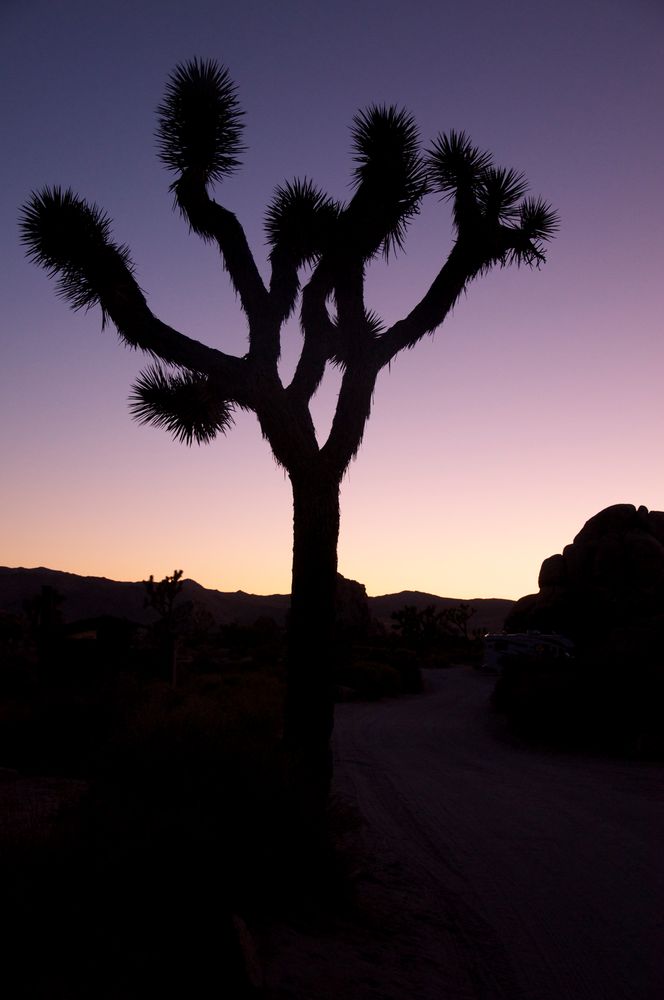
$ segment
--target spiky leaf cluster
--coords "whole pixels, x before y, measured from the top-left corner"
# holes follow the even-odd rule
[[[357,192],[350,207],[350,215],[359,214],[368,230],[378,236],[378,246],[370,248],[372,253],[381,248],[386,257],[391,251],[402,248],[409,221],[419,212],[420,202],[427,190],[427,171],[419,151],[419,133],[413,117],[403,109],[374,105],[354,116],[351,133],[356,166],[353,173],[353,182]]]
[[[341,206],[306,178],[277,186],[273,199],[266,212],[265,229],[268,243],[272,248],[272,255],[281,251],[287,254],[297,266],[313,263],[329,245],[341,211]]]
[[[527,238],[536,241],[548,241],[554,238],[559,229],[559,219],[558,215],[547,202],[540,198],[528,198],[523,201],[520,207],[519,221],[521,230]]]
[[[161,365],[154,365],[142,372],[132,388],[130,399],[130,410],[133,418],[142,424],[148,424],[165,429],[178,441],[190,445],[195,442],[199,444],[209,443],[218,433],[225,433],[232,424],[232,409],[229,403],[218,398],[212,390],[206,377],[190,372],[167,373]]]
[[[26,248],[28,257],[46,270],[52,278],[57,276],[57,294],[69,302],[73,309],[88,308],[99,301],[103,287],[116,275],[134,271],[128,248],[114,243],[111,238],[111,220],[96,204],[90,205],[71,190],[53,186],[34,193],[22,210],[20,221],[21,239]]]
[[[157,140],[159,157],[168,169],[180,174],[189,169],[201,172],[206,182],[217,181],[235,171],[240,164],[239,156],[244,148],[241,142],[243,112],[236,97],[236,89],[226,68],[211,60],[194,59],[176,67],[167,84],[164,100],[158,108]]]
[[[374,340],[378,339],[385,332],[385,326],[381,317],[373,310],[365,310],[365,328],[370,338]]]
[[[510,221],[519,217],[519,203],[528,190],[528,184],[523,174],[511,168],[498,168],[491,166],[484,171],[477,189],[477,201],[483,216],[488,221],[497,223]]]
[[[559,228],[559,216],[546,201],[540,198],[535,199],[529,198],[523,200],[515,214],[516,225],[512,231],[516,234],[517,239],[501,262],[507,264],[525,264],[538,266],[546,260],[545,243],[554,238]]]
[[[427,161],[431,188],[453,200],[454,221],[457,229],[484,227],[484,231],[497,231],[502,226],[509,226],[514,239],[508,251],[499,253],[487,263],[538,263],[544,260],[544,243],[553,238],[559,227],[558,215],[541,199],[524,198],[529,187],[523,174],[510,168],[494,167],[491,155],[475,147],[464,132],[451,131],[446,135],[440,135],[429,150]]]
[[[454,215],[457,226],[463,223],[468,216],[472,214],[479,188],[487,170],[491,167],[492,161],[491,155],[474,146],[465,132],[457,132],[453,129],[449,133],[439,135],[428,152],[427,161],[429,181],[432,190],[454,200]]]

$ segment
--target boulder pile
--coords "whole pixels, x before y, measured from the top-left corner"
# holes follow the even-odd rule
[[[527,596],[518,601],[504,623],[506,630],[512,632],[530,629],[562,632],[584,645],[593,645],[602,637],[629,633],[633,638],[638,634],[651,636],[664,631],[664,513],[628,504],[609,506],[591,518],[561,554],[552,555],[543,562],[538,579],[539,593]]]
[[[525,737],[573,747],[590,747],[632,757],[659,759],[664,758],[664,736],[661,723],[661,707],[664,702],[664,513],[624,504],[608,507],[591,518],[564,551],[543,561],[539,578],[539,592],[520,599],[504,623],[507,631],[558,631],[574,640],[577,654],[568,661],[523,657],[505,666],[497,682],[493,701],[515,730]]]

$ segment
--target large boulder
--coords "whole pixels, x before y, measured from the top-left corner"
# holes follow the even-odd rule
[[[365,638],[370,630],[371,619],[366,589],[364,585],[337,574],[336,607],[337,628],[343,636],[353,640]]]
[[[618,630],[649,630],[664,622],[664,512],[650,512],[643,506],[620,504],[604,509],[590,519],[563,552],[545,559],[539,575],[539,593],[520,599],[504,623],[510,632],[531,629],[560,631],[584,643]]]

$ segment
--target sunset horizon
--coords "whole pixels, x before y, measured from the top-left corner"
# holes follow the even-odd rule
[[[214,192],[241,220],[263,277],[269,264],[262,219],[277,184],[307,176],[337,199],[347,199],[353,166],[349,129],[357,110],[390,102],[414,114],[426,150],[440,131],[463,130],[500,165],[525,171],[532,196],[546,198],[560,215],[561,228],[541,269],[497,269],[472,281],[441,329],[380,374],[362,447],[342,483],[339,570],[374,594],[410,589],[439,594],[516,598],[535,590],[541,561],[567,545],[592,515],[615,503],[664,507],[664,471],[657,458],[661,433],[662,312],[659,178],[657,12],[641,3],[630,13],[567,3],[546,14],[521,3],[509,14],[480,3],[483,18],[429,11],[419,20],[404,20],[395,3],[380,23],[351,7],[302,19],[305,9],[197,12],[183,22],[175,4],[161,4],[157,23],[145,11],[70,1],[62,12],[42,2],[3,11],[5,90],[15,95],[6,120],[13,143],[1,199],[6,245],[2,435],[5,523],[0,559],[7,565],[45,565],[122,580],[169,573],[175,564],[207,587],[262,593],[288,593],[292,558],[292,501],[288,479],[276,465],[252,415],[236,411],[232,432],[210,445],[185,448],[159,429],[132,424],[126,401],[142,360],[119,344],[110,325],[101,334],[99,311],[72,313],[24,255],[16,225],[21,204],[44,185],[69,186],[110,213],[114,237],[131,248],[140,284],[157,316],[194,338],[240,357],[247,351],[243,318],[213,249],[202,244],[172,209],[167,175],[155,156],[155,111],[173,67],[198,55],[227,65],[246,115],[244,165]],[[411,223],[403,252],[369,265],[366,302],[388,325],[415,305],[452,244],[450,205],[431,195]],[[340,375],[332,368],[312,404],[319,442],[328,434]],[[292,375],[301,336],[293,320],[286,330],[279,374]],[[30,36],[33,73],[24,74],[19,41]],[[483,78],[464,54],[484,44]],[[399,46],[398,65],[381,57]]]
[[[662,916],[664,629],[664,130],[664,0],[466,0],[461,5],[431,0],[250,0],[0,0],[3,174],[0,190],[0,470],[0,872],[9,920],[5,979],[29,1000],[232,997],[238,1000],[441,1000],[660,1000],[663,979]]]

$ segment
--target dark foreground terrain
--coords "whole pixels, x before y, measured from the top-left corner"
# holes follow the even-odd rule
[[[358,807],[366,822],[357,874],[358,914],[329,927],[278,928],[267,946],[267,977],[270,997],[282,1000],[366,1000],[499,1000],[657,1000],[664,989],[664,870],[661,853],[664,836],[664,778],[661,765],[534,750],[509,740],[487,706],[493,680],[466,667],[427,673],[425,695],[402,700],[339,706],[336,729],[336,791]]]

